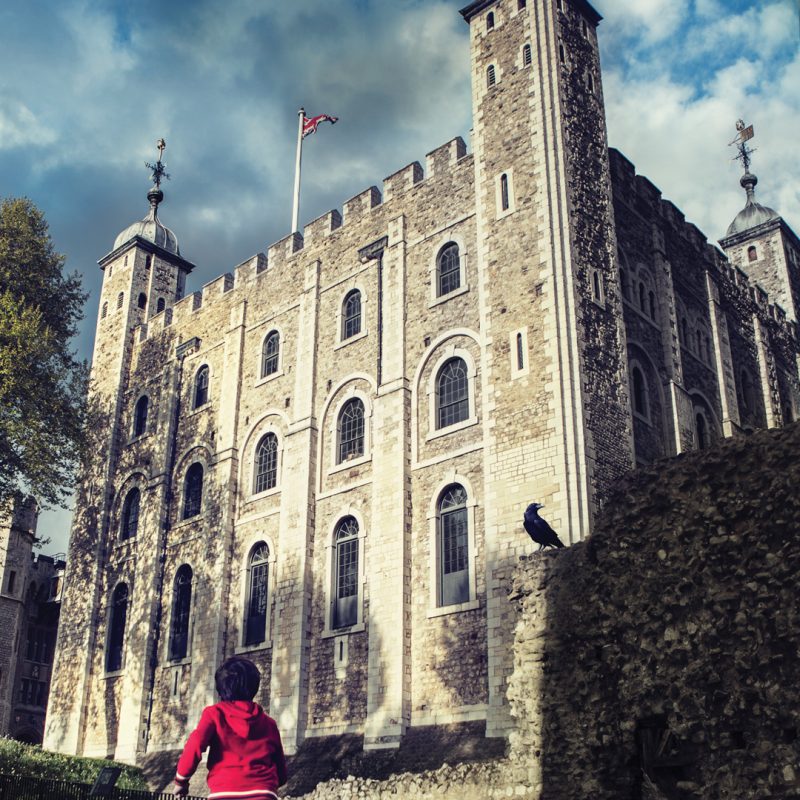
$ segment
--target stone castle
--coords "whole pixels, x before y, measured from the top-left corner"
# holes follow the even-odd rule
[[[0,736],[8,736],[34,745],[42,742],[60,608],[61,593],[65,564],[61,555],[50,556],[34,552],[39,508],[34,498],[19,495],[0,507]]]
[[[513,726],[506,695],[515,615],[506,597],[513,568],[534,547],[520,526],[523,509],[535,499],[564,540],[580,541],[620,477],[635,466],[760,428],[782,426],[799,412],[797,314],[800,307],[800,241],[780,216],[754,199],[755,176],[745,173],[746,203],[717,249],[607,142],[596,28],[601,18],[586,0],[476,0],[460,11],[471,29],[472,153],[458,137],[397,172],[311,223],[198,290],[184,294],[192,267],[157,214],[164,194],[154,185],[149,216],[125,229],[99,263],[104,273],[94,352],[92,399],[101,418],[94,461],[84,476],[73,525],[44,747],[135,762],[147,753],[180,747],[204,705],[214,702],[213,673],[224,656],[244,652],[263,671],[259,700],[278,721],[288,753],[311,737],[360,734],[366,749],[396,748],[409,727],[479,720],[488,736],[508,736]]]

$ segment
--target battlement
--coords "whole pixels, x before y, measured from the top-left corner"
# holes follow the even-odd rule
[[[424,174],[423,169],[419,162],[415,161],[384,179],[383,184],[384,193],[383,191],[384,201],[388,201],[410,189],[417,184],[424,180]]]
[[[322,241],[334,231],[342,226],[342,215],[338,210],[333,209],[318,217],[306,225],[303,230],[303,238],[304,242],[310,245],[315,245]]]

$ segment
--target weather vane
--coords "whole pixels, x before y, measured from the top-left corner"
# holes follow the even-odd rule
[[[145,161],[145,166],[152,171],[152,179],[155,186],[160,188],[161,179],[169,179],[170,175],[166,172],[165,167],[161,160],[166,144],[164,139],[160,138],[156,144],[157,149],[159,152],[159,156],[155,165]]]
[[[740,119],[736,123],[737,137],[728,145],[737,147],[737,155],[733,158],[742,162],[746,174],[750,172],[751,155],[755,150],[746,143],[754,137],[754,129],[752,125],[746,126],[744,120]]]

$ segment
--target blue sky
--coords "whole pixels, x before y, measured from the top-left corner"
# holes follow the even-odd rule
[[[95,0],[8,0],[0,5],[0,196],[28,196],[46,213],[56,247],[68,256],[68,269],[81,271],[90,296],[76,350],[90,357],[101,282],[96,260],[110,250],[117,233],[146,212],[149,181],[144,162],[154,160],[156,138],[166,138],[165,161],[173,179],[164,185],[163,221],[176,232],[184,255],[198,265],[188,288],[192,291],[289,232],[297,107],[341,117],[305,142],[301,225],[330,209],[456,135],[468,137],[471,124],[467,27],[457,11],[467,0],[206,0],[126,3]],[[800,127],[800,24],[797,0],[596,0],[601,15],[600,39],[610,144],[623,151],[711,240],[719,238],[744,201],[730,147],[737,117],[754,123],[759,200],[775,208],[800,232],[800,170],[794,144]],[[40,534],[54,538],[48,551],[65,550],[70,513],[50,512],[40,518]]]

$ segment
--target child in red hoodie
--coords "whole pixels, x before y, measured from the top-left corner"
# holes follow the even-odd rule
[[[281,739],[276,723],[253,700],[260,684],[260,672],[251,661],[237,656],[226,660],[215,673],[215,683],[221,702],[204,709],[197,727],[190,735],[177,766],[174,795],[180,797],[188,795],[189,781],[196,769],[206,748],[210,748],[207,761],[209,797],[215,800],[276,800],[278,787],[287,781],[287,772]]]

